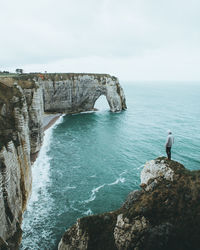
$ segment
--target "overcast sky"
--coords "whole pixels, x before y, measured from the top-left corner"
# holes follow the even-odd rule
[[[0,28],[1,32],[0,43],[0,70],[14,70],[21,67],[27,72],[31,71],[66,72],[85,72],[108,73],[115,75],[123,80],[200,80],[200,0],[195,0],[17,0],[1,1],[0,10]]]

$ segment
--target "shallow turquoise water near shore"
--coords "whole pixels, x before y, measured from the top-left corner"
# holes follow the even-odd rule
[[[168,129],[171,129],[175,137],[175,143],[172,150],[172,159],[180,162],[190,169],[200,169],[200,151],[199,147],[200,141],[200,84],[184,83],[175,84],[175,82],[157,84],[153,83],[142,83],[122,84],[126,96],[128,109],[124,112],[116,113],[109,112],[108,107],[96,112],[65,116],[59,119],[55,126],[46,131],[44,143],[38,158],[33,167],[33,192],[27,210],[24,215],[23,228],[23,239],[21,249],[57,249],[58,242],[66,229],[76,222],[77,218],[88,215],[118,209],[130,191],[139,188],[140,180],[140,174],[143,164],[147,161],[166,154],[164,146]]]

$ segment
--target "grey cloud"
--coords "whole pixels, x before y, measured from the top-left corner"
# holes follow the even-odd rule
[[[186,1],[174,0],[165,1],[155,0],[103,0],[99,1],[95,0],[75,0],[71,1],[67,0],[41,0],[29,1],[21,0],[17,1],[11,0],[2,2],[0,12],[0,26],[2,35],[0,41],[0,67],[8,66],[43,63],[87,57],[94,57],[109,58],[109,61],[122,58],[130,61],[132,57],[137,60],[145,60],[145,56],[149,56],[149,52],[157,54],[157,50],[165,55],[167,51],[176,51],[176,46],[179,52],[181,48],[189,53],[191,45],[198,50],[200,42],[200,36],[198,24],[200,20],[198,11],[200,4],[197,0]]]

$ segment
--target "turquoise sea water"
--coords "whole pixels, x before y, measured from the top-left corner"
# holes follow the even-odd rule
[[[24,215],[23,226],[23,238],[21,249],[56,249],[62,235],[66,229],[76,222],[77,218],[116,209],[120,207],[130,191],[139,188],[141,170],[145,162],[165,154],[164,146],[168,129],[172,129],[175,139],[175,143],[172,150],[172,159],[180,162],[190,169],[200,169],[200,84],[188,83],[162,82],[158,83],[142,83],[122,84],[126,96],[128,109],[124,112],[116,113],[110,113],[107,104],[101,102],[97,104],[100,108],[100,112],[87,113],[64,116],[57,121],[56,125],[45,132],[44,143],[38,158],[33,167],[33,192],[27,210]]]

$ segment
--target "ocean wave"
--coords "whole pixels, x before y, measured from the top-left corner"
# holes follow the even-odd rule
[[[77,169],[81,167],[82,166],[74,166],[71,168],[76,169]]]
[[[49,151],[51,146],[53,130],[54,129],[61,123],[63,122],[63,114],[53,125],[44,132],[44,135],[43,144],[41,148],[37,158],[32,167],[32,192],[29,203],[28,204],[28,208],[30,209],[33,203],[38,201],[38,195],[42,193],[45,195],[47,182],[48,183],[50,180],[49,176],[50,162],[51,158],[48,154]]]
[[[85,215],[88,216],[88,215],[92,215],[93,213],[91,209],[89,209],[81,214]]]
[[[75,207],[71,204],[70,207],[70,209],[73,209],[71,210],[81,213],[83,212],[79,209]]]
[[[65,190],[72,189],[76,189],[78,187],[74,186],[67,186],[66,185]]]
[[[144,164],[141,165],[135,169],[139,170],[142,170],[144,168]]]
[[[93,110],[89,111],[84,111],[79,113],[75,113],[71,115],[74,116],[82,114],[88,114],[96,112]]]
[[[93,110],[91,111],[85,111],[79,113],[81,114],[85,114],[92,113],[96,112]]]
[[[92,175],[92,176],[89,177],[91,178],[96,178],[96,175]]]
[[[125,174],[127,174],[127,170],[123,171],[120,175],[121,176]]]
[[[121,177],[119,178],[115,181],[112,183],[106,185],[110,186],[115,185],[119,183],[124,183],[125,182],[125,178]]]
[[[117,178],[114,182],[106,184],[105,183],[97,187],[92,189],[90,198],[81,202],[82,203],[84,203],[85,204],[90,202],[96,199],[96,193],[100,191],[99,190],[106,186],[118,185],[116,184],[120,183],[124,183],[126,179],[123,177],[120,176],[127,173],[127,170],[125,170],[125,171],[121,173],[119,178]],[[95,176],[90,176],[93,177],[97,177]]]
[[[96,196],[95,194],[102,188],[107,184],[104,184],[96,188],[92,189],[92,193],[89,199],[83,201],[82,203],[88,203],[94,200],[95,200]]]
[[[62,123],[63,122],[63,118],[65,115],[66,114],[62,114],[56,121],[52,126],[53,127],[48,128],[51,129],[56,129],[58,125]]]

